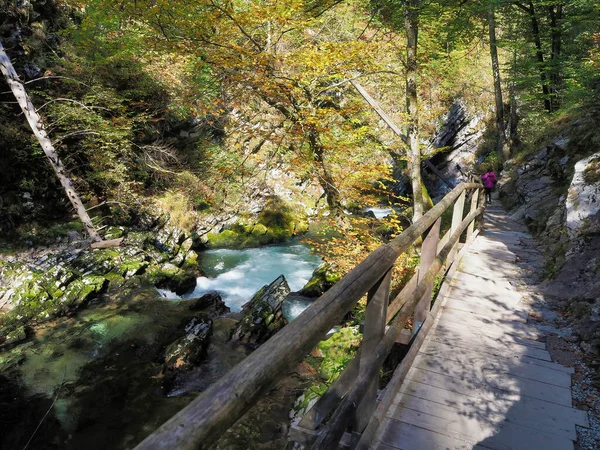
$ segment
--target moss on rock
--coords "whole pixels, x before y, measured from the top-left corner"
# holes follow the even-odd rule
[[[278,197],[273,197],[267,201],[265,207],[253,221],[248,218],[241,218],[227,229],[219,233],[207,233],[207,247],[212,248],[249,248],[283,242],[298,234],[308,232],[308,221],[305,211],[295,210]]]
[[[328,263],[324,263],[316,268],[307,284],[297,293],[300,295],[308,297],[317,297],[321,295],[337,282],[340,278],[340,274],[331,268],[333,267]]]
[[[153,284],[158,287],[165,287],[176,292],[176,294],[181,295],[190,292],[196,285],[196,275],[178,267],[170,263],[168,263],[161,266],[153,265],[148,268],[146,274],[146,278]]]

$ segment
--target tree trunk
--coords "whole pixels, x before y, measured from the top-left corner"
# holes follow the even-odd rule
[[[60,160],[45,130],[42,120],[36,111],[8,56],[0,42],[0,69],[24,114],[34,134],[38,140],[50,164],[64,189],[67,196],[75,209],[87,232],[93,241],[102,241],[96,230],[80,198],[73,188],[71,181],[67,175],[64,166]]]
[[[494,10],[495,6],[492,2],[488,9],[488,22],[490,45],[490,52],[494,83],[495,104],[496,116],[496,126],[498,137],[497,149],[499,154],[503,155],[504,160],[510,159],[510,150],[508,146],[506,137],[503,104],[500,70],[497,48],[495,14]]]
[[[551,53],[550,76],[550,98],[552,111],[560,108],[560,102],[558,94],[561,85],[560,64],[560,58],[562,43],[562,37],[561,22],[563,15],[563,4],[549,6],[551,34]]]
[[[324,153],[322,145],[319,140],[317,131],[310,131],[308,134],[309,145],[313,155],[313,158],[316,164],[319,181],[326,197],[327,202],[329,209],[333,215],[339,215],[342,211],[341,202],[339,192],[332,177],[331,176],[324,163]]]
[[[409,117],[409,122],[406,133],[410,150],[409,168],[412,187],[413,199],[413,222],[416,222],[423,214],[424,210],[422,190],[421,169],[421,161],[419,143],[418,117],[417,74],[417,58],[419,7],[419,0],[407,0],[404,13],[405,19],[405,27],[407,39],[406,62],[407,66],[406,79],[406,106]]]
[[[516,73],[517,55],[516,47],[513,51],[513,61],[512,66],[513,78],[509,85],[509,103],[510,107],[509,124],[509,143],[511,151],[518,149],[521,145],[520,139],[518,133],[518,122],[519,120],[517,107],[516,88],[516,81],[517,77]]]
[[[539,25],[533,3],[530,1],[528,10],[530,17],[535,46],[536,46],[536,54],[541,83],[544,102],[544,108],[549,112],[553,111],[550,97],[550,93],[544,60]]]

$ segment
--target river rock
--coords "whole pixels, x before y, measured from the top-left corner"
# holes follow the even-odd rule
[[[570,237],[586,234],[594,234],[600,232],[600,151],[586,158],[581,160],[575,164],[573,177],[566,200],[566,224]]]
[[[337,282],[340,278],[339,274],[332,270],[331,264],[327,263],[323,263],[314,270],[310,280],[307,283],[298,293],[299,295],[312,298],[321,296],[326,291]]]
[[[283,315],[283,302],[290,292],[289,286],[284,276],[281,275],[269,285],[265,285],[260,290],[256,292],[252,299],[244,305],[241,314],[242,318],[232,333],[231,339],[250,344],[261,344],[267,340],[287,323]]]
[[[165,368],[168,370],[186,370],[201,362],[206,356],[212,330],[213,323],[211,319],[203,315],[193,317],[185,326],[185,335],[168,346],[165,352]]]
[[[214,291],[211,291],[196,299],[190,299],[189,310],[193,311],[204,310],[208,309],[216,315],[220,315],[226,312],[229,312],[229,308],[226,306],[218,292]]]
[[[192,273],[183,270],[171,263],[167,263],[159,267],[153,267],[148,269],[147,274],[149,280],[158,287],[164,287],[173,291],[178,295],[183,295],[193,290],[196,285],[196,276]]]

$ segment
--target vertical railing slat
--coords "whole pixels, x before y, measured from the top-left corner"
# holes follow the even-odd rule
[[[423,242],[421,253],[418,280],[420,283],[436,257],[440,232],[441,222],[441,218],[439,218],[431,228],[427,236]],[[430,308],[430,302],[432,289],[433,285],[431,284],[416,307],[414,315],[414,320],[412,330],[413,335],[416,333],[426,318]]]
[[[360,349],[360,356],[359,373],[365,372],[371,364],[373,356],[373,352],[381,340],[385,333],[387,310],[390,289],[392,268],[390,269],[373,288],[368,292],[367,305],[364,324],[363,339]],[[375,377],[357,409],[354,419],[354,431],[361,432],[366,426],[374,410],[379,382],[379,377]]]
[[[471,199],[469,214],[475,211],[478,208],[479,190],[475,188],[472,192]],[[466,236],[468,242],[474,232],[475,223],[475,219],[469,225],[467,229],[467,234]]]
[[[463,219],[464,208],[466,195],[466,190],[461,193],[459,197],[454,204],[452,220],[451,227],[451,234],[453,234],[459,227]],[[453,261],[457,253],[459,243],[457,240],[457,243],[449,254],[448,261]]]

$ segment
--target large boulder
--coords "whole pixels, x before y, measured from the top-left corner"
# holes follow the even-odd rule
[[[187,370],[201,362],[205,359],[212,332],[213,321],[205,315],[200,315],[192,318],[184,327],[185,335],[168,346],[165,352],[165,368],[168,370]]]
[[[573,177],[566,200],[566,224],[568,232],[571,237],[590,234],[596,234],[600,232],[600,151],[586,158],[581,160],[575,164]]]
[[[198,298],[194,299],[190,299],[189,310],[193,311],[197,311],[201,310],[204,311],[209,310],[215,315],[220,315],[226,312],[230,311],[223,301],[219,293],[215,291],[211,291]]]
[[[284,276],[281,275],[269,285],[265,285],[260,290],[256,292],[252,299],[244,305],[241,313],[242,318],[232,333],[231,339],[250,344],[261,344],[267,340],[287,323],[283,315],[283,301],[290,293],[290,288]]]

